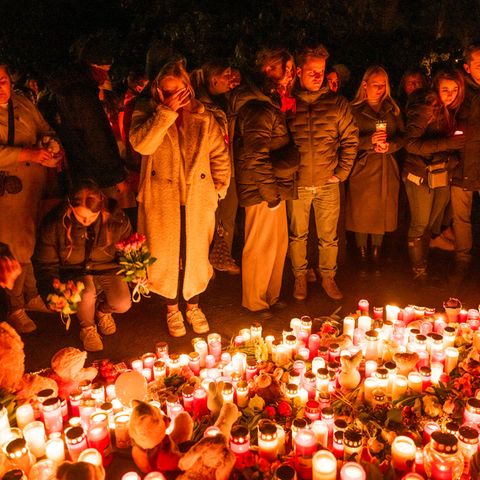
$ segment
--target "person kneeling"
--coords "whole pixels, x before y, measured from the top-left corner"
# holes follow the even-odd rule
[[[132,306],[128,284],[115,274],[118,269],[115,244],[130,235],[132,230],[129,220],[118,206],[109,207],[109,202],[95,183],[91,181],[83,181],[74,188],[63,205],[54,210],[46,217],[39,234],[33,261],[40,293],[45,301],[53,289],[53,282],[57,277],[62,282],[69,280],[81,280],[85,286],[77,312],[81,328],[80,337],[86,351],[99,351],[103,349],[103,343],[97,330],[96,321],[101,334],[108,335],[115,333],[116,326],[111,313],[124,313]]]

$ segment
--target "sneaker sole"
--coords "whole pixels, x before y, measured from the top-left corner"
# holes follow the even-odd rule
[[[178,332],[172,332],[170,329],[169,332],[170,336],[177,338],[180,337],[185,336],[187,332],[186,331],[186,330]]]
[[[197,328],[199,327],[193,327],[192,325],[193,332],[197,334],[201,334],[209,332],[210,330],[209,326],[205,327]]]
[[[115,334],[117,330],[116,327],[112,330],[108,330],[102,329],[99,325],[99,330],[102,335],[107,336]]]

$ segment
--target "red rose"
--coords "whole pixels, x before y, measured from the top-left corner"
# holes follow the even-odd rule
[[[273,418],[276,416],[276,412],[275,407],[271,406],[266,406],[264,410],[265,414],[268,418]]]
[[[292,414],[292,408],[290,404],[286,401],[281,401],[278,406],[277,409],[279,415],[283,417],[290,417]]]

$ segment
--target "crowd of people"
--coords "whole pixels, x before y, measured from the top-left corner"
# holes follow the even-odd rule
[[[16,89],[7,64],[0,64],[0,241],[3,245],[0,282],[6,294],[7,320],[22,334],[37,328],[27,311],[46,310],[45,302],[55,280],[82,280],[86,287],[77,313],[84,349],[95,352],[103,348],[101,336],[116,332],[112,313],[127,311],[131,305],[128,287],[117,275],[115,244],[137,230],[146,235],[148,246],[156,262],[148,268],[149,289],[165,299],[168,331],[174,337],[186,335],[186,322],[198,335],[210,330],[200,302],[215,269],[242,277],[242,306],[264,320],[272,318],[272,309],[283,307],[280,295],[286,255],[290,257],[295,282],[292,294],[297,302],[307,299],[309,278],[318,275],[325,294],[336,301],[343,298],[336,276],[340,229],[354,232],[360,276],[371,270],[380,275],[383,234],[397,230],[401,186],[407,194],[409,209],[408,247],[414,281],[426,281],[429,247],[454,251],[457,271],[465,273],[471,259],[472,239],[471,213],[473,193],[480,190],[480,43],[466,47],[463,68],[440,69],[430,80],[419,70],[406,71],[397,101],[393,98],[388,72],[380,66],[368,66],[351,102],[342,95],[342,71],[327,68],[329,53],[323,45],[300,49],[294,55],[284,49],[260,49],[248,75],[223,60],[210,60],[189,74],[184,56],[167,49],[153,61],[150,51],[145,72],[130,71],[126,77],[127,89],[120,95],[113,90],[108,71],[114,59],[90,42],[84,43],[75,65],[56,71],[43,88]],[[313,208],[318,246],[318,260],[309,259],[310,214]],[[238,231],[244,231],[241,263],[234,260],[231,246]],[[237,228],[239,206],[244,209],[244,228]],[[339,225],[340,211],[345,208],[344,225]]]

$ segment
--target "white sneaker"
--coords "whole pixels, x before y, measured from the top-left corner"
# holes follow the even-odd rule
[[[84,349],[89,352],[94,352],[103,350],[103,343],[99,334],[98,334],[96,326],[91,326],[89,327],[85,327],[80,330],[80,338],[83,343]]]
[[[98,311],[95,312],[95,317],[98,323],[98,327],[102,335],[113,335],[116,331],[116,326],[115,322],[111,313],[105,313]]]
[[[12,312],[8,315],[7,320],[11,325],[19,333],[30,333],[36,330],[37,326],[30,317],[26,313],[25,309],[19,309]]]
[[[198,334],[202,334],[209,331],[209,325],[204,313],[200,308],[192,308],[194,309],[187,310],[186,314],[187,318],[187,322],[192,326],[194,332]]]
[[[167,324],[170,335],[174,337],[180,337],[186,335],[186,330],[182,313],[179,311],[175,311],[167,313]]]
[[[28,302],[25,306],[25,310],[28,311],[35,311],[43,313],[54,313],[48,309],[40,295],[38,295],[36,296],[30,300]]]

